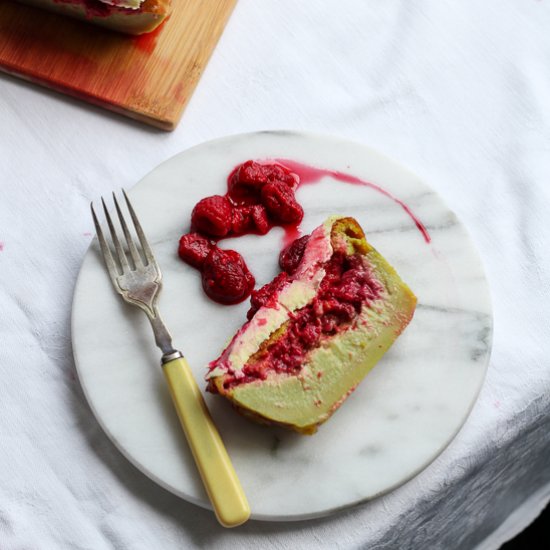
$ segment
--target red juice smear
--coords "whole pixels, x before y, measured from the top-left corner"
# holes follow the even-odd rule
[[[136,48],[143,51],[147,53],[151,53],[154,51],[157,44],[158,38],[170,16],[167,16],[163,21],[156,29],[151,32],[145,33],[132,39]]]
[[[406,204],[386,190],[379,186],[342,172],[331,170],[318,168],[287,159],[276,159],[277,162],[285,166],[299,176],[300,180],[298,186],[313,184],[319,182],[322,177],[328,176],[344,183],[368,187],[382,194],[390,199],[400,206],[413,221],[421,233],[426,243],[431,243],[431,238],[425,226]]]
[[[301,236],[301,232],[298,224],[288,224],[281,227],[284,231],[283,242],[283,247],[284,249]]]

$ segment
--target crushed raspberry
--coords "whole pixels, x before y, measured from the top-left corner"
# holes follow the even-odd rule
[[[223,250],[215,246],[207,256],[202,266],[202,285],[205,292],[209,297],[218,302],[225,304],[234,304],[240,302],[250,295],[255,283],[255,279],[248,269],[241,255],[237,252],[233,250]]]
[[[254,231],[260,234],[265,234],[269,231],[270,225],[265,208],[261,205],[253,205],[251,206],[234,206],[231,215],[231,233],[236,236],[242,235]]]
[[[296,200],[293,190],[283,182],[275,181],[266,183],[262,188],[261,193],[261,199],[263,204],[271,217],[278,222],[283,223],[299,223],[303,217],[303,209]]]
[[[305,235],[295,240],[288,246],[282,250],[279,256],[279,265],[283,271],[291,275],[296,271],[302,259],[305,249],[311,235]]]
[[[178,254],[181,259],[193,267],[200,268],[215,244],[205,237],[197,233],[189,233],[180,238],[178,250]]]
[[[231,233],[234,235],[242,235],[246,233],[250,230],[252,223],[250,212],[251,207],[243,206],[233,207],[231,214]]]
[[[294,189],[299,185],[299,177],[287,168],[277,163],[263,164],[250,160],[236,167],[229,176],[227,182],[228,189],[226,195],[214,195],[201,200],[195,206],[191,215],[191,224],[192,232],[182,236],[179,243],[178,253],[181,259],[202,272],[203,287],[208,296],[221,303],[229,304],[240,302],[252,292],[255,281],[238,252],[221,250],[217,245],[220,239],[253,233],[261,235],[266,234],[274,225],[284,225],[287,232],[302,220],[303,212],[294,195]],[[258,297],[253,302],[251,311],[258,307],[263,298]]]
[[[266,183],[276,181],[281,182],[292,188],[297,184],[298,180],[297,176],[290,172],[287,168],[277,164],[261,164],[250,160],[242,164],[234,170],[229,179],[228,184],[228,196],[236,205],[256,204],[260,202],[260,195],[261,189]]]
[[[296,177],[288,169],[281,165],[277,164],[262,164],[252,161],[247,161],[238,168],[237,175],[237,180],[243,184],[257,186],[268,182],[277,181],[283,182],[292,187],[296,182]]]
[[[191,215],[191,220],[193,228],[212,237],[225,237],[231,230],[231,205],[227,197],[219,195],[216,195],[200,200],[194,208]]]
[[[255,227],[258,233],[262,235],[267,233],[270,229],[270,225],[266,209],[261,205],[256,205],[252,207],[252,219]]]
[[[276,302],[278,292],[283,286],[288,279],[287,273],[281,272],[270,282],[266,284],[256,291],[253,291],[250,299],[251,307],[247,313],[247,318],[250,320],[259,309],[264,306],[269,305],[270,302]]]

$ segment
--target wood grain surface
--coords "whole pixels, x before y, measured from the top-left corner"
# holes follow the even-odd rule
[[[133,37],[106,30],[96,26],[9,1],[0,0],[0,70],[44,85],[168,131],[175,128],[234,7],[236,0],[173,0],[173,12],[159,29],[150,34]]]

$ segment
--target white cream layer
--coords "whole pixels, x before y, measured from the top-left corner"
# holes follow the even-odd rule
[[[140,9],[141,5],[145,0],[100,0],[100,2],[110,5],[118,7],[133,9]]]

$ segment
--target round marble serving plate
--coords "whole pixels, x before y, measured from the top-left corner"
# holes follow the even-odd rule
[[[250,501],[253,519],[280,521],[319,517],[388,492],[411,478],[438,456],[462,426],[478,395],[488,364],[492,327],[490,300],[482,267],[464,228],[435,192],[402,167],[364,146],[333,138],[286,132],[266,132],[233,136],[199,145],[163,163],[132,189],[129,193],[163,271],[164,287],[158,305],[177,346],[184,352],[202,388],[206,364],[216,356],[245,319],[248,303],[231,307],[217,305],[204,297],[198,273],[179,260],[176,253],[179,236],[188,230],[191,209],[204,196],[225,193],[227,176],[235,165],[249,159],[283,158],[352,175],[380,186],[405,203],[426,227],[432,239],[429,245],[407,212],[395,201],[371,188],[347,184],[326,176],[318,184],[302,186],[296,193],[306,212],[301,228],[306,234],[332,213],[356,216],[369,240],[389,261],[418,296],[418,307],[410,326],[332,418],[314,436],[304,436],[281,429],[257,425],[237,414],[223,397],[204,395]],[[113,291],[94,240],[84,260],[75,291],[72,322],[74,351],[78,374],[86,396],[100,424],[122,453],[146,475],[182,498],[208,508],[209,504],[170,400],[147,318],[140,311],[125,304]],[[252,236],[224,241],[222,247],[240,250],[261,285],[278,273],[277,260],[283,234],[277,227],[264,237]]]

